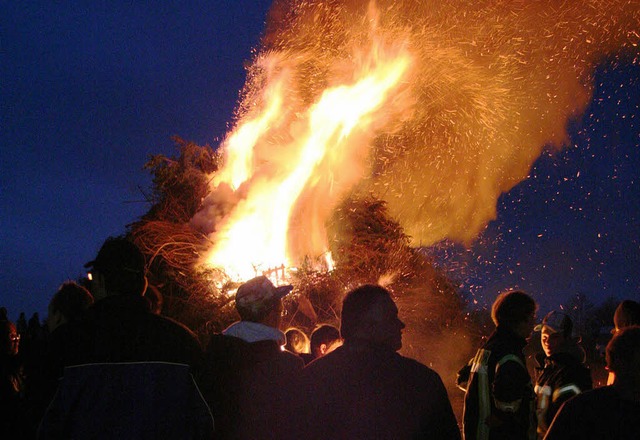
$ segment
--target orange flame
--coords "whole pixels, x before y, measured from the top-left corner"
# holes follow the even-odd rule
[[[340,200],[349,193],[371,195],[386,202],[390,213],[400,223],[415,245],[430,245],[446,238],[469,244],[496,215],[497,199],[528,176],[530,167],[545,149],[567,144],[567,121],[584,111],[591,97],[590,76],[597,62],[610,53],[631,53],[637,61],[640,9],[627,0],[588,0],[578,3],[543,0],[536,2],[497,0],[435,2],[383,0],[368,5],[360,0],[314,1],[275,1],[261,51],[250,69],[237,125],[222,145],[226,158],[225,166],[212,180],[212,192],[192,221],[211,236],[213,247],[204,258],[206,265],[223,268],[233,278],[246,278],[274,267],[298,265],[305,256],[318,257],[327,251],[325,222]]]
[[[331,184],[332,176],[325,171],[335,169],[335,162],[341,162],[362,144],[353,139],[374,129],[377,113],[386,103],[410,67],[411,59],[407,52],[398,47],[387,49],[377,43],[366,59],[363,68],[355,74],[352,82],[327,88],[315,102],[302,112],[298,111],[292,124],[290,110],[283,107],[286,86],[290,80],[291,71],[281,69],[263,94],[264,108],[258,115],[240,123],[224,143],[225,165],[213,181],[215,188],[230,188],[240,199],[234,209],[221,223],[216,231],[216,242],[205,259],[207,265],[224,268],[226,273],[233,278],[246,279],[283,264],[287,267],[295,266],[304,255],[291,255],[287,239],[294,207],[307,189],[315,187],[323,176],[329,179],[329,192],[337,191]],[[327,268],[333,264],[327,248],[326,237],[310,237],[315,231],[304,231],[312,240],[322,243],[310,246],[317,256],[324,254]],[[280,145],[273,145],[272,134],[285,124],[290,124],[291,138]],[[273,149],[274,161],[259,161],[255,154],[256,148],[265,148],[265,143]],[[278,158],[278,154],[284,154],[284,159]]]

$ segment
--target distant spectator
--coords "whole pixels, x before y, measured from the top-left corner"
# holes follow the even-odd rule
[[[628,299],[621,302],[616,309],[613,318],[614,324],[614,328],[611,333],[614,334],[629,326],[636,325],[640,325],[640,303]],[[610,370],[607,380],[607,385],[612,385],[615,380],[615,373]]]
[[[289,327],[285,332],[286,344],[284,348],[289,351],[298,355],[303,354],[308,354],[310,349],[310,344],[309,339],[305,333],[301,330],[295,327]]]
[[[615,381],[612,385],[585,392],[566,402],[560,409],[548,430],[545,440],[637,440],[640,434],[640,326],[628,326],[617,332],[607,346],[606,352],[608,368],[616,373]]]
[[[28,326],[25,314],[24,312],[21,312],[18,319],[16,323],[17,330],[20,335],[25,335],[27,334]]]
[[[16,326],[9,320],[1,320],[0,325],[0,432],[2,438],[22,438],[25,427],[25,417],[23,397],[24,389],[24,378],[23,369],[19,355],[21,335],[17,332]]]
[[[91,289],[96,301],[87,311],[86,318],[76,323],[68,323],[69,334],[73,335],[69,343],[77,343],[81,359],[66,368],[55,398],[47,410],[39,432],[41,438],[210,438],[213,434],[213,422],[211,414],[198,389],[191,374],[201,367],[202,353],[195,335],[184,326],[170,319],[150,313],[148,301],[143,298],[147,285],[144,256],[133,243],[123,238],[109,238],[102,246],[95,260],[87,264],[91,271]]]
[[[217,435],[223,439],[257,439],[280,438],[282,412],[288,398],[287,385],[296,379],[303,366],[303,361],[296,355],[281,348],[285,345],[285,335],[280,329],[283,307],[281,299],[293,289],[291,285],[275,287],[268,278],[261,276],[247,281],[237,289],[235,304],[241,320],[231,325],[220,334],[213,334],[206,350],[207,370],[203,391],[215,414]]]
[[[541,342],[544,352],[537,355],[536,360],[538,364],[535,390],[537,397],[537,418],[538,422],[537,431],[540,438],[544,436],[556,413],[564,402],[582,392],[592,389],[592,382],[589,368],[584,364],[585,352],[578,344],[576,339],[572,337],[573,324],[569,316],[561,312],[553,311],[546,315],[542,322],[533,330],[541,332]]]
[[[87,309],[94,303],[93,297],[87,289],[72,281],[69,281],[62,284],[51,300],[48,307],[47,325],[50,333],[61,325],[70,322],[76,322],[83,318]]]
[[[459,371],[457,385],[466,391],[463,415],[463,428],[465,440],[485,440],[489,439],[522,440],[535,438],[536,432],[535,413],[533,409],[535,396],[523,351],[535,325],[536,302],[523,291],[508,291],[498,295],[492,306],[492,319],[497,328],[468,364]]]
[[[632,300],[623,300],[618,306],[614,314],[614,329],[612,333],[617,333],[622,329],[634,325],[640,325],[640,303]]]
[[[9,320],[8,315],[7,309],[4,307],[0,307],[0,321],[5,321]]]
[[[302,356],[306,365],[314,360],[327,354],[334,350],[338,347],[342,345],[342,340],[338,328],[328,324],[324,324],[315,328],[311,335],[310,342],[310,351],[312,352],[307,355]]]
[[[459,439],[460,433],[445,388],[438,374],[419,362],[399,355],[397,351],[401,348],[403,323],[398,317],[398,310],[389,292],[380,286],[364,285],[348,293],[343,302],[340,330],[345,344],[308,365],[303,371],[300,385],[292,403],[291,438],[310,439]]]

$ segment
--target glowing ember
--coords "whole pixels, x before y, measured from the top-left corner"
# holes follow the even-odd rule
[[[192,222],[211,235],[213,246],[204,259],[207,265],[224,268],[231,277],[244,279],[274,267],[298,265],[305,256],[320,257],[328,251],[325,222],[340,200],[350,193],[369,194],[384,200],[416,244],[430,245],[445,238],[469,242],[495,217],[497,197],[527,177],[531,165],[545,148],[564,146],[567,120],[583,111],[590,98],[589,74],[603,55],[615,49],[637,51],[640,11],[629,2],[593,0],[574,5],[566,1],[559,10],[555,1],[530,2],[508,1],[454,2],[390,1],[371,2],[275,2],[263,47],[250,70],[237,124],[222,146],[226,160],[224,168],[212,178],[212,192]]]

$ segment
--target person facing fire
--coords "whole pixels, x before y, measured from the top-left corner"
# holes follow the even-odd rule
[[[459,371],[457,385],[466,392],[464,401],[463,422],[464,440],[520,440],[536,438],[536,427],[534,405],[535,397],[523,350],[534,328],[537,305],[531,297],[522,291],[509,291],[499,294],[492,306],[492,319],[497,328],[467,365]]]
[[[345,344],[306,366],[292,404],[292,430],[290,438],[303,439],[412,439],[416,438],[435,439],[460,439],[460,432],[446,390],[440,377],[436,372],[415,360],[401,356],[397,352],[402,346],[402,330],[405,326],[398,316],[398,310],[388,290],[378,285],[363,285],[349,292],[343,301],[340,330]]]
[[[310,345],[311,347],[311,353],[314,359],[319,358],[331,352],[343,344],[339,329],[329,324],[324,324],[319,326],[312,332]]]
[[[634,325],[640,325],[640,303],[627,299],[621,302],[617,307],[614,313],[613,322],[614,320],[614,327],[611,332],[614,335],[619,332],[624,328]],[[612,385],[615,380],[615,374],[613,371],[609,371],[607,381],[607,385]]]
[[[22,362],[19,356],[20,336],[14,324],[8,320],[0,320],[0,405],[2,409],[0,413],[0,433],[6,438],[19,438],[23,435],[24,411],[23,399],[25,379]]]
[[[629,326],[617,332],[607,346],[606,351],[607,367],[616,374],[613,385],[598,388],[584,392],[565,402],[556,415],[544,439],[551,440],[633,440],[639,439],[640,433],[640,326]]]
[[[106,239],[96,258],[85,266],[91,268],[91,288],[95,301],[82,320],[67,323],[68,344],[76,344],[77,358],[72,362],[64,360],[66,366],[57,391],[42,420],[38,434],[40,439],[68,438],[212,438],[214,428],[212,415],[201,395],[193,377],[202,366],[202,350],[194,334],[182,324],[151,312],[148,303],[143,296],[147,288],[145,257],[135,244],[123,237]]]
[[[286,341],[285,335],[280,329],[283,309],[282,298],[291,292],[293,285],[275,287],[266,276],[259,276],[244,283],[238,288],[235,299],[236,309],[241,319],[230,326],[221,333],[212,335],[206,350],[206,373],[203,379],[203,392],[215,415],[217,439],[256,439],[279,438],[278,432],[283,428],[279,425],[287,396],[288,384],[296,380],[303,367],[303,361],[299,356],[284,349]]]
[[[538,364],[536,369],[537,375],[535,390],[537,397],[537,431],[540,438],[544,436],[556,413],[564,402],[580,393],[592,388],[592,382],[589,368],[584,364],[585,352],[578,344],[576,339],[572,337],[573,324],[569,316],[561,312],[553,311],[546,315],[541,324],[537,325],[534,330],[541,332],[541,343],[544,353],[540,353],[535,357]]]

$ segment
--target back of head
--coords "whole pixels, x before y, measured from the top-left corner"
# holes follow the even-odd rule
[[[320,348],[321,344],[326,344],[328,346],[340,340],[340,331],[335,327],[328,324],[324,324],[316,328],[312,333],[310,340],[311,352],[315,355]]]
[[[638,387],[640,384],[640,325],[625,327],[615,334],[607,346],[606,351],[606,356],[608,368],[612,371],[616,373],[616,378],[626,379],[635,375]]]
[[[123,237],[110,237],[103,244],[96,258],[92,261],[86,264],[85,267],[91,267],[91,273],[103,277],[107,295],[121,294],[122,295],[142,295],[146,289],[145,264],[145,257],[135,244]]]
[[[346,340],[354,336],[357,332],[358,327],[363,321],[367,314],[380,299],[389,298],[390,294],[388,290],[378,285],[367,284],[359,287],[349,292],[343,301],[341,319],[340,334]]]
[[[535,301],[528,295],[521,291],[508,291],[500,294],[494,302],[492,306],[491,318],[496,326],[510,329],[514,329],[518,324],[526,320],[528,316],[535,312],[537,308]]]
[[[640,325],[640,303],[632,300],[623,300],[618,306],[614,314],[614,324],[616,329],[621,329],[629,326],[636,325]]]
[[[242,320],[261,323],[271,314],[281,306],[281,299],[294,288],[290,285],[276,287],[266,276],[258,276],[240,285],[236,293],[236,308]]]
[[[67,322],[75,321],[82,317],[85,311],[94,301],[93,297],[87,289],[70,280],[62,284],[50,301],[49,308],[49,312],[59,312]]]
[[[305,333],[301,330],[295,327],[291,327],[285,331],[286,341],[285,349],[297,354],[309,352],[309,339]]]

